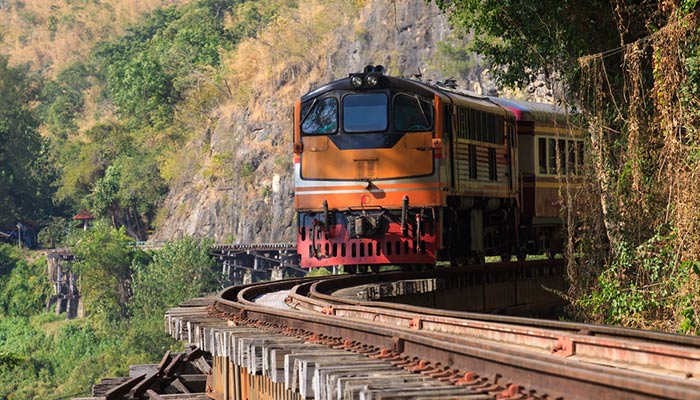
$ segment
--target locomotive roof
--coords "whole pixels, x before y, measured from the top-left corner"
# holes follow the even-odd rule
[[[383,75],[381,78],[384,83],[379,87],[386,87],[388,83],[391,88],[413,92],[428,96],[438,95],[443,98],[462,103],[468,103],[472,106],[495,113],[510,115],[511,113],[507,108],[495,103],[489,98],[484,96],[480,96],[473,93],[454,90],[444,87],[433,85],[426,82],[405,78]],[[351,85],[350,77],[346,77],[329,83],[313,90],[302,96],[301,101],[304,102],[327,92],[335,90],[345,90],[360,91],[363,89],[356,89]]]
[[[503,113],[514,116],[517,121],[529,121],[546,124],[559,123],[563,124],[567,122],[568,114],[565,108],[557,105],[524,101],[488,96],[482,96],[475,93],[463,90],[439,86],[426,82],[405,78],[382,75],[383,86],[386,87],[387,82],[392,88],[409,91],[431,96],[436,94],[457,103],[467,103],[472,106],[495,113]],[[304,102],[327,92],[335,90],[359,90],[352,86],[349,76],[329,83],[313,90],[302,96],[301,101]]]
[[[568,118],[568,112],[562,107],[557,105],[524,101],[494,97],[490,97],[491,100],[512,112],[518,121],[528,121],[544,123],[566,123]]]
[[[390,87],[427,94],[432,94],[440,92],[434,88],[419,81],[404,78],[382,75],[381,80],[385,83],[381,86],[386,87],[386,82],[389,82]],[[345,77],[331,82],[313,90],[302,96],[301,101],[303,102],[326,92],[337,90],[356,90],[360,91],[364,89],[357,89],[351,85],[350,77]]]

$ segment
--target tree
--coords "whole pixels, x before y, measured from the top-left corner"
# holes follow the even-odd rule
[[[79,288],[86,312],[92,314],[102,328],[109,329],[127,316],[127,304],[131,294],[130,282],[131,274],[130,266],[140,251],[133,248],[132,239],[121,229],[116,229],[103,221],[97,221],[89,231],[77,231],[72,239],[73,243],[70,247],[77,260],[75,266],[80,278],[80,284]]]
[[[133,281],[133,298],[130,304],[132,323],[141,327],[139,334],[130,338],[135,347],[149,353],[159,354],[165,351],[170,342],[163,340],[162,323],[162,315],[168,309],[187,299],[216,291],[220,286],[214,268],[215,264],[209,253],[211,244],[209,241],[200,241],[190,238],[186,238],[167,244],[165,248],[153,253],[153,262],[133,266],[135,270]]]
[[[618,48],[622,39],[626,42],[635,40],[646,32],[645,26],[646,18],[634,18],[641,10],[652,7],[623,7],[618,9],[619,14],[615,15],[608,0],[547,0],[534,2],[525,0],[453,0],[435,0],[436,4],[449,15],[450,22],[465,33],[473,32],[472,49],[485,57],[496,78],[507,86],[521,86],[537,79],[538,75],[557,76],[571,83],[577,78],[578,60],[582,56]],[[626,33],[618,32],[618,17],[622,19],[622,14],[629,15],[630,24]],[[622,1],[615,4],[623,5]]]
[[[38,92],[38,83],[29,76],[27,69],[9,66],[7,57],[0,55],[0,223],[13,224],[19,220],[39,220],[51,207],[52,187],[50,183],[53,176],[53,170],[49,164],[44,164],[48,147],[37,131],[38,123],[31,109],[31,102],[35,100]]]
[[[118,108],[120,114],[129,120],[133,127],[149,126],[162,129],[172,123],[173,112],[186,90],[196,82],[192,75],[207,66],[216,66],[220,63],[219,50],[227,45],[229,35],[224,27],[224,17],[234,6],[235,2],[215,0],[201,0],[188,5],[157,9],[141,24],[128,30],[126,34],[114,42],[102,44],[96,54],[100,64],[99,73],[105,77],[110,98]]]
[[[87,65],[80,63],[74,63],[58,73],[57,79],[47,82],[43,87],[41,93],[41,102],[38,107],[38,112],[43,124],[57,142],[56,145],[63,145],[71,133],[77,131],[77,125],[76,120],[84,110],[84,91],[92,85],[88,77],[95,75]]]
[[[199,0],[182,5],[158,8],[141,22],[113,41],[98,44],[94,51],[94,64],[75,64],[60,72],[57,79],[47,84],[43,94],[45,102],[40,108],[45,125],[53,134],[60,155],[56,158],[62,167],[61,182],[57,198],[72,205],[74,209],[89,208],[95,216],[110,219],[115,228],[123,227],[134,239],[146,239],[161,201],[169,189],[161,175],[161,164],[182,142],[188,134],[183,124],[174,120],[186,113],[188,96],[197,96],[197,88],[213,74],[213,69],[220,64],[220,50],[229,46],[230,36],[224,25],[224,19],[237,3],[223,0]],[[112,115],[75,136],[76,118],[84,109],[83,94],[92,83],[94,88],[103,90],[101,101],[112,103],[119,118],[114,120]]]
[[[10,316],[29,316],[40,313],[45,307],[48,298],[52,290],[51,286],[46,275],[46,259],[42,258],[34,262],[30,263],[24,260],[20,260],[10,274],[6,279],[0,278],[0,310],[4,314]]]

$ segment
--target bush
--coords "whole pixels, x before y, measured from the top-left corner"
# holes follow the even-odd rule
[[[174,344],[162,331],[162,317],[168,308],[176,306],[182,301],[207,293],[217,291],[220,287],[219,276],[214,269],[215,264],[209,253],[211,241],[200,241],[190,238],[185,238],[178,241],[167,244],[165,248],[154,253],[152,263],[134,265],[133,288],[133,298],[129,306],[132,318],[131,325],[140,327],[129,339],[132,346],[150,354],[160,354]]]
[[[581,297],[577,304],[597,322],[612,325],[620,325],[645,329],[660,329],[685,333],[697,333],[700,326],[695,310],[700,268],[697,262],[679,262],[677,253],[673,246],[677,241],[673,232],[666,235],[657,234],[643,244],[635,248],[620,245],[614,252],[615,256],[614,260],[598,279],[598,288],[588,295]]]
[[[0,311],[6,315],[11,316],[30,316],[41,312],[45,307],[48,299],[52,292],[52,289],[46,274],[46,258],[44,257],[32,263],[22,260],[18,261],[15,267],[7,278],[6,282],[2,286],[0,293]]]

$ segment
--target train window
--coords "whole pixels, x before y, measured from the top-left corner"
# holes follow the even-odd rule
[[[584,145],[582,140],[571,139],[567,140],[562,139],[542,138],[538,138],[537,143],[538,173],[545,175],[557,175],[559,170],[560,174],[577,175],[581,175],[583,172]]]
[[[393,98],[393,128],[397,131],[423,131],[430,130],[433,125],[433,108],[432,103],[414,95],[398,94]]]
[[[469,154],[469,169],[470,179],[474,180],[478,179],[478,175],[476,146],[472,144],[469,144],[468,148]]]
[[[538,156],[539,174],[547,174],[547,155],[546,138],[539,138],[538,143]]]
[[[558,161],[559,168],[561,168],[561,173],[565,175],[567,172],[566,148],[566,141],[564,140],[558,140],[557,143],[557,152],[559,160]]]
[[[320,100],[315,100],[314,102],[306,104],[302,107],[301,114],[303,121],[301,125],[301,129],[304,134],[332,134],[337,132],[338,110],[338,104],[336,98],[327,98]]]
[[[461,107],[456,107],[457,116],[458,120],[457,129],[457,138],[467,139],[468,130],[467,127],[468,126],[467,121],[467,113],[465,108]]]
[[[576,152],[575,141],[571,140],[567,140],[567,169],[569,173],[574,175],[578,174],[576,162]]]
[[[557,167],[556,146],[556,139],[548,139],[548,173],[555,175],[557,174]]]
[[[344,131],[356,133],[385,131],[387,128],[387,106],[388,102],[386,94],[380,93],[375,93],[373,94],[356,94],[348,95],[343,98],[343,119]]]
[[[581,175],[583,174],[584,156],[584,146],[583,141],[576,141],[576,151],[577,155],[576,164],[576,169],[578,174]]]

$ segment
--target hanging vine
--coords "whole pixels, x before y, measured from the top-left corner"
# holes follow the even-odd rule
[[[589,155],[597,187],[590,194],[597,197],[599,213],[590,212],[585,216],[589,226],[603,225],[607,234],[597,237],[591,232],[583,232],[589,248],[602,248],[601,241],[609,244],[609,259],[594,291],[579,301],[588,317],[599,322],[695,333],[700,330],[700,320],[694,310],[699,309],[700,237],[700,151],[697,134],[700,117],[698,98],[700,80],[698,12],[685,9],[674,2],[661,2],[658,12],[668,15],[666,25],[651,34],[612,51],[583,57],[579,60],[582,73],[579,102],[588,122],[590,141]],[[614,2],[621,42],[626,36],[628,4],[621,0]],[[623,66],[612,73],[605,63]],[[597,258],[587,251],[586,257]]]

